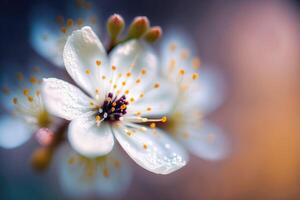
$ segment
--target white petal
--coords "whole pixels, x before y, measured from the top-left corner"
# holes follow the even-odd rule
[[[1,129],[0,136],[0,146],[8,149],[17,147],[21,145],[27,141],[31,136],[33,134],[33,130],[28,126],[25,123],[25,122],[15,117],[7,115],[0,117],[0,131]]]
[[[193,110],[196,106],[202,113],[206,114],[212,112],[216,109],[223,103],[225,96],[225,86],[223,78],[218,70],[215,69],[211,67],[207,66],[202,69],[199,74],[200,74],[199,80],[194,82],[191,84],[190,93],[193,98],[189,98],[185,105]]]
[[[204,121],[202,126],[198,128],[190,127],[184,127],[186,128],[181,131],[188,133],[188,138],[181,138],[181,141],[189,148],[192,153],[200,157],[201,158],[209,160],[218,160],[223,159],[228,155],[229,151],[229,145],[228,140],[225,136],[223,132],[219,127],[212,123],[207,121]]]
[[[94,95],[96,88],[100,87],[102,89],[103,87],[102,82],[99,78],[103,75],[107,75],[107,67],[108,65],[106,52],[101,42],[91,28],[86,26],[79,30],[73,32],[67,41],[64,49],[63,56],[66,69],[75,82],[81,87],[87,91],[90,95]],[[96,63],[97,60],[101,61],[101,67],[98,67]]]
[[[65,119],[70,120],[74,119],[82,115],[90,110],[89,108],[90,98],[85,95],[82,91],[73,85],[66,82],[62,80],[53,78],[43,79],[42,94],[44,103],[48,111],[52,114]]]
[[[33,10],[31,18],[31,25],[30,40],[31,44],[35,51],[48,60],[55,65],[53,66],[64,67],[63,62],[62,55],[63,49],[66,39],[65,35],[60,31],[60,26],[55,22],[55,18],[58,14],[49,7],[47,6],[36,6]],[[44,11],[47,10],[47,12]]]
[[[159,174],[168,174],[173,172],[179,169],[185,165],[188,159],[188,156],[183,148],[161,130],[157,129],[154,134],[153,130],[148,129],[145,131],[140,131],[137,129],[134,130],[137,131],[130,136],[125,132],[125,129],[130,129],[127,127],[121,127],[119,128],[115,128],[113,129],[115,136],[123,148],[134,161],[142,167],[154,173]]]
[[[60,150],[58,164],[59,164],[60,180],[61,185],[65,193],[70,196],[74,198],[83,197],[87,198],[88,195],[92,195],[97,194],[100,196],[108,198],[114,198],[119,197],[125,192],[129,185],[131,181],[132,175],[132,171],[125,159],[121,156],[119,152],[115,149],[106,156],[105,157],[89,158],[84,157],[71,150],[68,146],[63,146]],[[108,176],[103,176],[103,170],[106,169],[108,173]]]
[[[109,176],[107,177],[98,178],[96,182],[96,190],[100,196],[110,199],[112,198],[116,198],[120,197],[125,193],[129,186],[131,182],[133,174],[130,166],[126,159],[124,159],[122,155],[116,150],[113,150],[112,152],[108,154],[108,160],[112,161],[106,163],[108,170],[109,168]],[[116,161],[118,162],[118,166],[116,166]]]
[[[82,117],[72,120],[69,126],[68,134],[68,138],[71,145],[76,151],[82,155],[89,157],[95,157],[105,155],[109,153],[112,149],[114,145],[114,138],[109,124],[103,123],[97,128],[95,121],[92,117]]]
[[[153,81],[152,79],[157,76],[158,70],[158,62],[157,57],[154,53],[152,49],[148,46],[140,41],[134,40],[129,41],[119,45],[111,52],[110,56],[111,66],[113,65],[117,67],[118,73],[124,74],[130,71],[132,74],[132,78],[128,79],[124,76],[118,79],[119,84],[126,79],[128,86],[133,86],[137,78],[140,74],[142,69],[146,69],[146,74],[143,75],[141,79],[141,84],[134,86],[134,90],[141,90],[149,85]]]
[[[173,87],[170,82],[161,79],[156,83],[160,83],[160,87],[156,89],[153,88],[153,86],[156,82],[152,83],[154,84],[144,92],[144,97],[133,103],[129,104],[128,109],[128,114],[133,114],[137,112],[141,112],[143,117],[144,116],[162,116],[167,114],[171,112],[175,103],[177,95],[177,89]],[[151,108],[150,112],[149,110],[148,112],[147,108]],[[134,98],[138,100],[138,97]]]

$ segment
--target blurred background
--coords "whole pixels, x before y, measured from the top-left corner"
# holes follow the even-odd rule
[[[230,199],[300,199],[300,62],[300,1],[207,1],[177,0],[173,1],[145,0],[99,0],[93,4],[98,10],[103,23],[112,13],[121,13],[127,21],[138,15],[148,16],[152,24],[162,26],[163,30],[176,26],[185,29],[196,43],[202,61],[217,66],[224,76],[226,85],[226,98],[222,106],[208,117],[224,129],[226,136],[230,139],[232,147],[231,154],[224,160],[212,162],[192,157],[191,162],[186,167],[171,175],[165,176],[154,175],[135,166],[135,175],[128,191],[121,199],[189,199],[193,200]],[[35,142],[31,141],[13,150],[0,149],[0,199],[68,199],[60,189],[55,173],[55,166],[45,173],[37,173],[31,167],[29,159]],[[38,56],[29,43],[31,22],[30,16],[33,6],[42,2],[56,9],[63,11],[66,4],[59,0],[48,1],[18,0],[1,0],[0,5],[0,56],[0,74],[6,74],[10,63],[16,63],[25,67],[33,59],[39,59],[47,65],[52,65]]]

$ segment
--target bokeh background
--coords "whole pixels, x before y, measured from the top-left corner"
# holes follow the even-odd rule
[[[135,167],[135,176],[129,190],[121,199],[189,199],[193,200],[230,199],[300,199],[300,60],[300,1],[233,1],[151,0],[147,1],[133,0],[98,0],[94,4],[98,9],[103,22],[111,13],[121,13],[127,21],[138,15],[147,15],[153,25],[161,25],[166,32],[170,27],[177,26],[185,29],[196,43],[201,58],[204,63],[211,63],[221,71],[225,79],[226,89],[226,98],[223,105],[208,117],[220,125],[224,130],[232,145],[231,153],[225,160],[214,162],[193,158],[187,167],[171,175],[165,176],[154,175],[139,168]],[[55,167],[51,166],[47,173],[37,173],[31,167],[29,160],[35,142],[31,141],[16,149],[12,150],[0,149],[0,199],[68,199],[60,189],[55,173]],[[55,8],[64,11],[65,3],[59,0],[48,1],[18,0],[0,0],[0,6],[0,71],[2,75],[7,73],[11,62],[26,68],[32,59],[39,59],[46,65],[52,65],[37,55],[30,45],[29,40],[30,25],[31,21],[29,16],[33,6],[42,2],[46,3]]]

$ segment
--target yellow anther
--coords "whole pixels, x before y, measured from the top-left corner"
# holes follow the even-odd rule
[[[101,93],[100,92],[100,89],[96,89],[95,92],[97,94]]]
[[[125,86],[126,85],[126,81],[123,81],[122,84],[122,86]]]
[[[128,136],[132,136],[133,132],[131,131],[126,131],[126,132]]]
[[[168,117],[164,116],[161,118],[161,122],[165,123],[166,121],[167,123],[167,118]]]
[[[124,104],[120,107],[122,111],[123,110],[126,109],[127,106]]]
[[[189,55],[189,51],[187,49],[183,49],[181,53],[181,58],[184,60],[188,59]]]
[[[100,60],[96,60],[96,64],[97,66],[101,66],[102,62]]]
[[[155,83],[154,86],[154,88],[159,88],[160,86],[160,84],[159,83]]]
[[[141,93],[139,97],[142,98],[144,97],[144,93]]]
[[[24,96],[30,95],[29,94],[29,90],[28,89],[24,89],[23,92]]]
[[[103,171],[103,176],[105,177],[109,177],[109,172],[108,168],[104,168]]]
[[[88,75],[91,73],[90,69],[86,69],[85,73]]]
[[[150,128],[156,128],[156,123],[150,123]]]
[[[137,84],[141,82],[140,78],[139,80],[138,78],[136,81]]]
[[[91,101],[89,104],[92,108],[94,106],[94,102]]]
[[[130,99],[130,102],[134,102],[135,100],[132,96]]]
[[[116,106],[116,102],[113,102],[112,105],[114,108]]]
[[[32,96],[28,96],[27,98],[29,102],[33,102],[33,97]]]
[[[127,72],[126,76],[129,77],[132,75],[131,72]]]
[[[36,91],[36,96],[40,96],[40,91],[38,91],[40,90]]]
[[[115,111],[115,107],[112,107],[111,110],[111,112],[114,112]]]
[[[127,91],[123,92],[127,95],[129,94],[129,90],[125,90]]]
[[[174,69],[176,66],[176,60],[175,59],[171,59],[169,62],[169,67],[170,69]]]
[[[116,89],[117,87],[116,83],[115,85],[114,83],[113,88]]]
[[[199,74],[197,73],[193,73],[192,75],[192,79],[195,80],[197,80],[199,78]]]
[[[151,111],[152,109],[153,108],[149,107],[148,106],[147,111]]]
[[[37,83],[37,79],[33,76],[32,76],[29,81],[31,81],[29,82],[33,84]]]
[[[73,25],[73,20],[69,18],[68,20],[67,18],[67,27],[72,27]]]
[[[104,81],[106,78],[106,76],[103,75],[102,78]]]
[[[143,144],[143,148],[146,150],[148,147],[148,145],[147,144]]]
[[[175,51],[177,46],[176,45],[175,43],[171,43],[169,47],[170,52],[171,51]]]
[[[119,73],[118,76],[120,79],[122,77],[122,73]]]
[[[141,114],[142,113],[138,111],[136,112],[135,113],[136,116],[140,116]]]
[[[114,71],[117,69],[116,66],[113,65],[112,68],[113,72]]]
[[[101,117],[98,115],[97,114],[95,118],[96,122],[97,122],[101,121]]]
[[[179,72],[180,75],[184,75],[185,74],[185,70],[184,69],[180,69]]]
[[[60,27],[62,28],[60,29],[63,34],[64,32],[64,35],[67,31],[68,30],[64,27]]]
[[[13,98],[13,103],[16,104],[18,103],[18,99],[16,98],[17,97]]]
[[[60,15],[58,16],[56,16],[56,22],[61,25],[62,25],[64,21],[64,17]]]
[[[79,18],[77,20],[77,24],[78,26],[82,26],[84,23],[83,19]]]
[[[197,58],[193,58],[192,62],[192,66],[194,69],[198,69],[199,68],[201,64],[201,60],[200,59],[196,57]]]
[[[144,75],[148,72],[144,69],[142,69],[141,72],[142,75]]]

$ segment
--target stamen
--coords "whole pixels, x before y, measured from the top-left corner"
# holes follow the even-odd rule
[[[197,73],[193,73],[192,75],[192,79],[195,80],[197,80],[199,78],[199,74]]]
[[[96,65],[100,67],[102,63],[100,60],[96,60]]]

